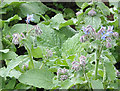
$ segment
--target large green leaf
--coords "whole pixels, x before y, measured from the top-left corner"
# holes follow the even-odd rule
[[[10,30],[10,31],[12,34],[15,33],[20,33],[28,30],[28,31],[33,28],[33,26],[29,24],[28,25],[26,24],[16,24],[13,26],[12,27]]]
[[[89,16],[86,16],[84,20],[86,26],[91,25],[94,29],[98,29],[101,23],[101,21],[100,16],[97,15],[93,17]]]
[[[77,53],[79,50],[79,53],[81,49],[80,45],[81,47],[80,37],[83,35],[80,33],[79,33],[75,34],[75,35],[64,42],[62,48],[62,54],[65,55],[69,55]]]
[[[27,14],[44,14],[49,8],[40,2],[27,2],[29,3],[24,3],[20,5],[20,9],[22,14],[25,16],[27,16]]]
[[[94,89],[104,89],[103,86],[102,82],[99,80],[92,80],[91,82],[93,90]]]
[[[22,83],[25,84],[31,85],[39,88],[50,89],[55,85],[53,84],[52,80],[54,76],[51,72],[46,69],[32,69],[28,71],[21,75],[18,80]]]
[[[114,65],[109,61],[105,60],[104,63],[106,74],[109,80],[114,81],[114,80],[116,77],[116,71]]]

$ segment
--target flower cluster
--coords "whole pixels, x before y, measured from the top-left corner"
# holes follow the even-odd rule
[[[86,61],[85,63],[86,57],[84,56],[82,56],[78,59],[81,61],[73,61],[72,64],[72,68],[74,71],[78,71],[82,68],[80,67],[85,67],[86,63]]]
[[[95,16],[96,14],[96,13],[92,8],[88,13],[89,16]]]
[[[85,59],[86,61],[86,57],[82,55],[83,56],[79,57],[81,67],[82,65],[84,68],[86,64]]]
[[[36,25],[34,26],[35,32],[36,35],[41,35],[42,33],[42,31],[38,25]]]
[[[46,51],[47,51],[46,57],[52,57],[53,56],[53,52],[51,50],[47,49]]]
[[[63,81],[67,79],[68,79],[68,70],[64,68],[63,69],[59,68],[57,72],[58,79]]]
[[[26,22],[27,24],[31,22],[29,21],[34,21],[33,14],[31,15],[27,14],[27,18]]]
[[[82,28],[82,29],[85,34],[82,36],[81,36],[80,40],[81,42],[85,42],[85,41],[90,39],[88,38],[92,38],[92,37],[97,40],[105,41],[106,47],[108,48],[112,47],[111,43],[110,43],[112,39],[112,36],[116,38],[118,38],[119,34],[117,32],[113,32],[113,26],[108,26],[107,30],[106,27],[101,26],[100,30],[97,32],[91,27],[93,26],[88,25],[90,26],[85,27],[87,28],[83,27]]]
[[[21,40],[25,38],[25,37],[23,33],[19,34],[20,33],[16,33],[11,36],[13,36],[12,43],[16,44],[15,45],[19,44]]]
[[[80,69],[80,62],[76,61],[73,61],[72,64],[72,69],[76,71],[79,71]]]

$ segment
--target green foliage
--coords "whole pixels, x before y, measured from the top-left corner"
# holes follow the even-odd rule
[[[0,20],[0,27],[2,30],[2,35],[0,38],[1,49],[0,50],[0,63],[4,64],[2,68],[0,68],[0,80],[3,80],[0,83],[0,89],[20,89],[31,90],[39,88],[50,89],[95,89],[118,89],[119,79],[119,70],[116,65],[119,60],[119,56],[120,55],[116,56],[119,50],[119,38],[117,38],[117,33],[114,35],[109,35],[109,32],[107,30],[109,26],[114,26],[112,34],[119,31],[118,24],[118,5],[115,3],[109,2],[109,6],[104,4],[103,2],[96,2],[88,0],[84,2],[80,2],[79,0],[75,0],[75,3],[68,3],[71,5],[71,9],[66,3],[59,3],[55,2],[53,3],[31,2],[21,2],[13,0],[12,1],[4,0],[0,5],[1,10],[0,13],[3,16]],[[100,32],[101,26],[105,26],[106,27],[105,31]],[[108,49],[106,45],[109,41],[112,47]],[[101,39],[105,36],[105,40]],[[114,7],[108,7],[112,5]],[[107,35],[104,33],[108,33]],[[3,85],[1,88],[1,84]],[[34,20],[30,19],[33,18]]]
[[[51,89],[54,85],[52,81],[53,76],[54,76],[51,72],[46,69],[33,69],[31,70],[30,70],[21,75],[18,80],[22,83],[35,86],[36,87],[48,89]]]

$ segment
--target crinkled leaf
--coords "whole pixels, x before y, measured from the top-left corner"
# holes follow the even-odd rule
[[[18,80],[22,83],[25,84],[31,85],[39,88],[50,89],[54,86],[53,82],[52,81],[54,75],[49,71],[46,69],[32,69],[28,71],[21,75]]]

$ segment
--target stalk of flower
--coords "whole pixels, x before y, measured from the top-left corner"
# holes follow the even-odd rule
[[[27,14],[27,20],[26,18],[27,28],[27,36],[28,34],[31,30],[33,30],[32,28],[29,32],[28,29],[28,23],[29,25],[30,21],[34,21],[33,14],[31,15]]]
[[[62,69],[63,68],[59,68],[57,72],[58,79],[64,81],[64,80],[68,79],[68,70],[64,68]]]

